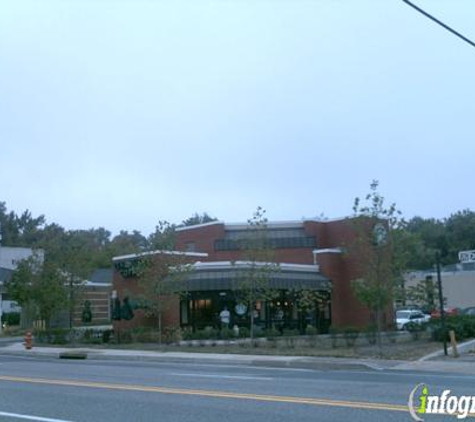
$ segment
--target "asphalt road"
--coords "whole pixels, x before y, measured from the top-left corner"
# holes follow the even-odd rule
[[[0,421],[34,420],[52,422],[56,420],[77,422],[140,421],[246,422],[313,421],[412,421],[407,409],[408,394],[415,385],[422,382],[430,386],[431,391],[451,389],[454,394],[475,395],[475,376],[401,372],[389,371],[324,371],[268,368],[241,366],[129,361],[79,361],[44,359],[0,355]],[[454,417],[438,417],[430,415],[425,420],[458,420]]]

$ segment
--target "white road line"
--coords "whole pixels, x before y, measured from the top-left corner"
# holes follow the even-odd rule
[[[48,418],[36,416],[20,414],[13,413],[3,412],[0,411],[0,416],[27,420],[45,422],[71,422],[73,421],[69,421],[60,419]]]
[[[207,374],[185,373],[172,373],[171,375],[177,376],[196,377],[208,378],[227,379],[250,380],[272,380],[275,379],[270,377],[246,376],[239,376],[227,375],[211,374]]]

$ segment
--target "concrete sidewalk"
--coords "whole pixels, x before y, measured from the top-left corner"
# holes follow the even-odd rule
[[[117,349],[75,348],[47,347],[35,347],[31,350],[25,350],[23,343],[16,343],[0,348],[0,355],[12,355],[50,358],[58,360],[60,353],[71,352],[86,352],[89,359],[98,360],[138,360],[156,362],[162,362],[231,365],[255,366],[320,370],[372,370],[379,371],[384,370],[405,371],[438,372],[458,374],[475,375],[475,360],[468,359],[441,358],[434,360],[405,361],[370,359],[354,359],[323,357],[292,356],[226,354],[179,352],[163,352]]]

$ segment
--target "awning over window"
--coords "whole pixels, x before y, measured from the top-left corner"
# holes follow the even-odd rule
[[[248,270],[244,269],[238,269],[231,266],[229,269],[209,270],[194,270],[184,276],[183,280],[173,281],[175,291],[205,291],[228,290],[238,290],[242,286],[249,274]],[[299,271],[278,270],[269,272],[263,276],[268,284],[268,288],[282,290],[287,290],[294,289],[299,290],[303,289],[325,291],[331,291],[331,281],[318,272],[312,271],[311,272]]]

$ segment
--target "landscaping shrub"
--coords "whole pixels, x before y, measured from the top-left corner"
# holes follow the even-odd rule
[[[250,330],[246,327],[240,327],[239,330],[239,337],[242,338],[249,338],[250,336]]]
[[[223,327],[219,333],[219,335],[220,339],[225,340],[229,340],[229,339],[234,337],[234,334],[232,329],[224,327],[224,329]]]
[[[107,344],[108,343],[109,343],[113,335],[113,330],[109,329],[102,331],[102,342]]]
[[[475,316],[467,315],[455,315],[446,317],[446,327],[445,334],[442,328],[440,319],[432,320],[429,324],[429,328],[432,333],[432,339],[436,341],[443,341],[445,336],[446,340],[449,341],[449,330],[454,330],[457,340],[461,340],[475,337]]]
[[[308,335],[312,336],[313,335],[317,335],[318,333],[318,332],[317,328],[311,325],[307,325],[306,329],[305,330],[305,334]]]
[[[20,313],[16,312],[8,312],[10,313],[6,313],[2,314],[1,322],[6,324],[8,326],[15,326],[20,325]]]
[[[280,332],[274,328],[270,328],[264,331],[265,338],[266,337],[270,339],[270,338],[274,338],[280,336]]]
[[[216,339],[220,337],[220,331],[210,326],[206,326],[203,331],[206,335],[205,339]],[[222,329],[224,330],[228,330],[230,329],[224,328]]]
[[[59,345],[63,345],[68,343],[69,341],[70,330],[66,329],[56,328],[58,329],[40,330],[35,333],[35,340],[39,343]]]
[[[128,344],[133,342],[134,340],[131,330],[123,330],[125,331],[120,331],[114,332],[114,342],[118,344]]]
[[[181,336],[183,340],[191,340],[194,338],[194,334],[191,328],[189,327],[185,327],[187,328],[182,329]]]
[[[265,335],[265,331],[262,327],[256,326],[255,326],[253,331],[254,337],[264,337]]]
[[[193,336],[194,339],[199,340],[204,340],[209,338],[209,332],[206,331],[208,330],[196,330]]]
[[[377,329],[375,325],[372,324],[366,327],[365,334],[367,340],[370,345],[375,345],[377,341]]]
[[[347,347],[354,347],[357,339],[358,339],[360,332],[358,328],[354,327],[346,327],[343,331],[343,332]]]
[[[151,328],[143,327],[138,327],[128,330],[126,330],[130,333],[133,342],[146,343],[152,342],[151,341]]]
[[[165,327],[162,338],[163,343],[175,343],[180,341],[182,337],[181,336],[181,331],[179,327],[171,326],[167,326],[169,327]]]
[[[283,332],[283,336],[298,336],[300,334],[298,330],[296,329],[284,329]]]

